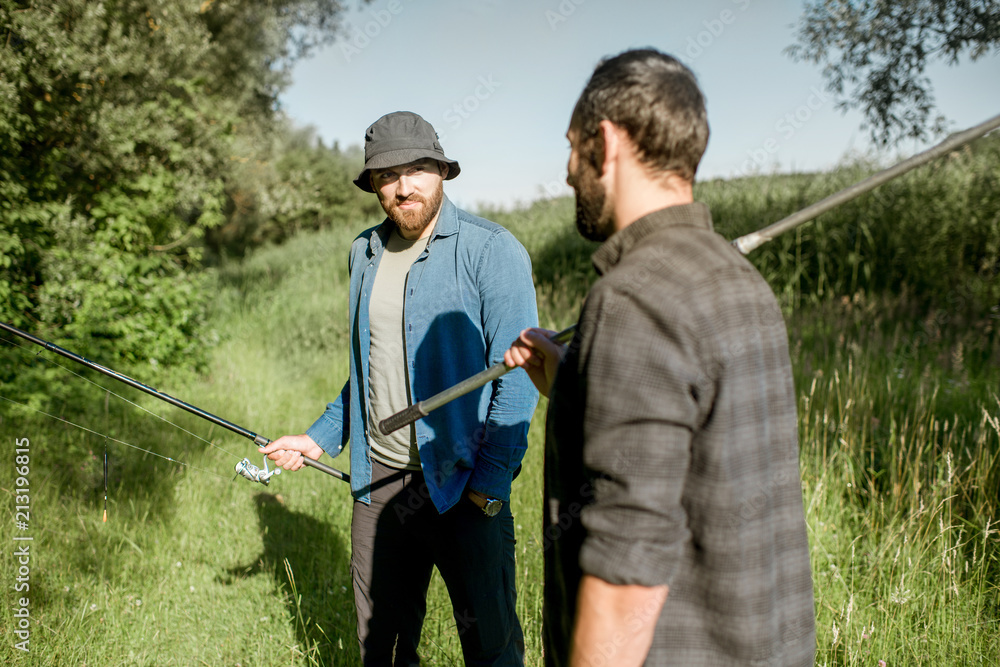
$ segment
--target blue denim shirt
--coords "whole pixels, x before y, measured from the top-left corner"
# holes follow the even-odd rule
[[[410,394],[414,402],[425,399],[503,360],[503,354],[524,328],[538,325],[530,260],[523,246],[503,227],[460,210],[445,198],[427,247],[410,268],[406,282],[403,320],[405,355],[409,366]],[[526,450],[528,426],[539,396],[524,370],[519,369],[430,413],[415,423],[417,445],[429,495],[437,510],[442,513],[458,502],[467,487],[494,498],[509,500],[511,482]],[[355,498],[370,503],[371,457],[367,435],[369,383],[369,299],[383,249],[394,224],[389,220],[360,234],[353,242],[349,258],[350,282],[349,315],[351,349],[349,382],[306,433],[328,454],[336,457],[351,440],[351,490]]]

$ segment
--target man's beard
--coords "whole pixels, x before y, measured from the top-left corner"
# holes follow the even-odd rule
[[[404,210],[399,208],[400,201],[395,198],[388,200],[379,200],[388,217],[395,223],[401,232],[422,232],[437,214],[441,207],[443,200],[443,183],[439,183],[429,199],[413,193],[402,202],[415,201],[422,203],[420,208],[412,210]]]
[[[614,233],[613,206],[593,167],[588,164],[583,164],[578,167],[577,173],[571,175],[571,185],[575,191],[576,209],[576,226],[580,234],[588,240],[603,242]]]

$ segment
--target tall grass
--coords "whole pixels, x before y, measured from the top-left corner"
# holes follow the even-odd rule
[[[1000,654],[1000,620],[997,613],[1000,566],[996,523],[1000,501],[1000,432],[998,428],[997,367],[974,370],[977,382],[960,387],[963,371],[927,370],[915,364],[898,365],[890,342],[871,329],[866,336],[848,335],[832,356],[823,345],[813,349],[799,345],[796,354],[800,400],[799,417],[804,492],[810,532],[818,627],[818,664],[841,665],[901,664],[950,665],[995,664]],[[812,315],[850,332],[853,315],[828,308]]]
[[[945,163],[765,246],[751,257],[778,293],[787,316],[799,403],[802,476],[812,554],[818,626],[818,665],[995,664],[1000,656],[998,534],[1000,515],[1000,346],[996,256],[1000,207],[993,184],[1000,161],[981,144]],[[11,446],[13,438],[30,437],[32,486],[31,653],[13,649],[15,562],[10,549],[0,550],[5,585],[0,620],[0,662],[29,665],[352,665],[358,662],[349,566],[349,487],[314,470],[277,476],[267,490],[231,476],[234,462],[245,455],[257,462],[254,445],[100,377],[110,389],[186,429],[182,431],[38,358],[50,356],[1,344],[4,363],[31,368],[35,382],[72,384],[45,411],[98,432],[90,433],[0,400],[0,435]],[[213,348],[208,373],[162,375],[158,388],[270,437],[305,430],[347,378],[346,259],[349,242],[365,223],[295,238],[214,271],[215,308],[204,342]],[[490,212],[524,242],[533,258],[542,326],[559,329],[573,322],[593,277],[589,256],[595,248],[573,230],[571,199],[540,201],[523,210]],[[697,195],[712,206],[718,229],[729,238],[762,226],[863,176],[865,166],[831,173],[700,184]],[[543,401],[530,428],[528,452],[511,500],[517,528],[518,611],[525,630],[529,665],[541,665]],[[428,666],[461,664],[461,651],[445,587],[434,577],[420,653]],[[104,435],[190,464],[187,468],[110,440],[109,522],[102,523]],[[13,498],[0,540],[13,545]],[[0,485],[10,495],[12,471]]]

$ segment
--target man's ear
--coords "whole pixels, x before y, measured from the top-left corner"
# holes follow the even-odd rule
[[[610,167],[616,162],[623,147],[622,144],[621,129],[609,120],[601,120],[599,126],[599,132],[603,141],[603,160],[600,166],[600,172],[601,176],[607,173]]]
[[[449,172],[450,165],[444,162],[438,161],[439,171],[443,181],[446,179]]]

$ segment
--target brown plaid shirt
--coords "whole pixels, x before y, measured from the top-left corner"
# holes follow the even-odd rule
[[[812,665],[815,648],[814,612],[808,546],[798,464],[796,405],[784,320],[769,286],[746,260],[713,230],[709,209],[702,203],[694,203],[653,212],[612,236],[593,256],[600,279],[588,295],[575,336],[557,375],[547,418],[545,542],[545,647],[547,665],[564,665],[568,659],[579,581],[584,572],[614,584],[669,585],[669,593],[659,618],[646,665]],[[607,665],[616,664],[610,646]]]

